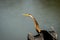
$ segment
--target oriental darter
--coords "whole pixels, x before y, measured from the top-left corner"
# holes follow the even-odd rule
[[[27,37],[27,40],[57,40],[57,34],[54,30],[50,31],[45,30],[41,30],[41,28],[39,28],[39,25],[35,18],[30,14],[27,13],[22,15],[26,16],[31,17],[34,23],[35,28],[38,34],[36,35],[31,34],[33,33],[29,33]]]

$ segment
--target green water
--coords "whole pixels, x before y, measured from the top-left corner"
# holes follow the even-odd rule
[[[50,27],[53,26],[54,27],[56,32],[57,32],[58,36],[58,40],[60,38],[59,34],[60,36],[60,30],[59,32],[60,28],[60,1],[58,0],[54,0],[56,1],[52,0],[48,1],[50,0],[0,0],[0,40],[27,40],[27,36],[29,32],[32,32],[35,36],[37,33],[34,28],[34,24],[31,18],[23,16],[22,14],[26,13],[30,13],[31,14],[35,17],[38,22],[41,29],[50,30],[51,30]]]

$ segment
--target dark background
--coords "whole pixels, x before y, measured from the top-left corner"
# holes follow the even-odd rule
[[[39,24],[41,29],[50,30],[51,30],[51,26],[53,26],[54,27],[56,32],[57,32],[58,36],[58,40],[59,40],[60,36],[60,0],[0,0],[0,40],[27,40],[27,36],[29,32],[32,32],[35,36],[37,34],[34,28],[34,25],[32,20],[31,19],[31,18],[23,16],[22,14],[26,13],[30,13],[31,14],[35,17]]]

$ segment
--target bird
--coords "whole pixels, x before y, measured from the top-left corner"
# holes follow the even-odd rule
[[[35,16],[31,16],[33,15],[31,14],[26,13],[22,15],[32,18],[32,20],[33,20],[36,31],[38,34],[36,35],[31,34],[33,33],[29,33],[27,37],[27,40],[57,40],[57,33],[54,31],[41,30],[41,28],[40,28],[38,23],[34,17]]]

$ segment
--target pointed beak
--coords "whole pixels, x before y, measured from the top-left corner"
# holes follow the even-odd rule
[[[22,14],[25,16],[29,16],[29,14]]]

